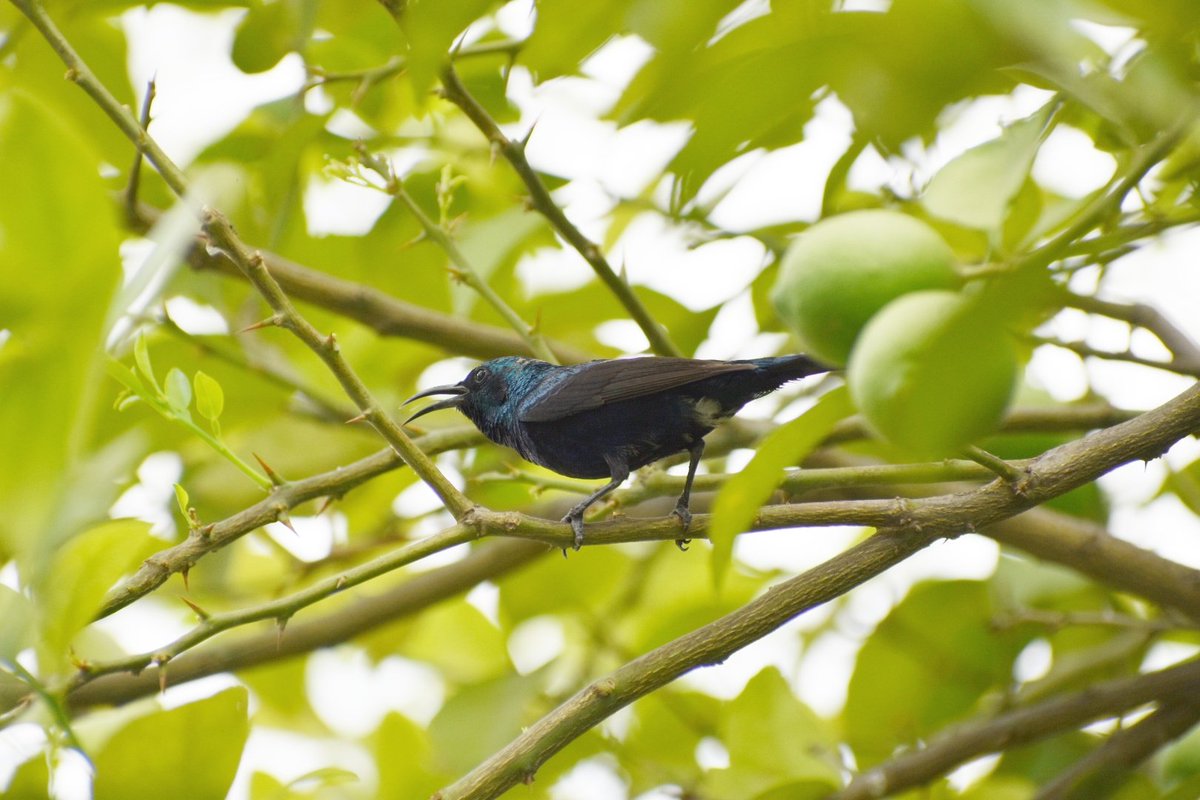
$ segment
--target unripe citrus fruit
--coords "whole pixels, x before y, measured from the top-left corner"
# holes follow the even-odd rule
[[[959,287],[952,251],[934,229],[916,218],[891,210],[862,210],[822,220],[798,236],[786,251],[771,297],[781,319],[797,333],[806,352],[833,364],[845,365],[856,339],[867,321],[891,300],[910,292],[927,289],[951,289]]]
[[[1011,399],[1018,375],[1018,361],[1014,344],[999,315],[991,314],[974,298],[953,292],[939,290],[910,293],[886,305],[865,327],[851,355],[846,376],[853,399],[870,425],[885,438],[915,457],[943,457],[957,454],[964,447],[996,429]]]

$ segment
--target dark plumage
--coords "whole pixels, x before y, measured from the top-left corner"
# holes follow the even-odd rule
[[[721,361],[655,357],[595,361],[564,367],[524,357],[495,358],[472,370],[459,384],[430,388],[405,402],[440,393],[453,395],[416,412],[407,422],[437,409],[457,407],[488,439],[516,450],[525,459],[567,476],[579,478],[610,478],[610,482],[577,504],[563,519],[572,525],[576,550],[583,544],[583,514],[591,504],[620,485],[632,470],[678,452],[689,451],[690,461],[685,487],[673,512],[681,518],[685,532],[692,518],[688,508],[691,487],[704,447],[703,437],[751,400],[769,393],[789,381],[828,371],[829,367],[802,355],[735,361]]]

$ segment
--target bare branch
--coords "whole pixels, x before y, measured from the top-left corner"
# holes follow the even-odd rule
[[[222,521],[202,526],[184,541],[157,553],[146,560],[138,571],[109,593],[96,618],[106,617],[159,587],[173,574],[186,572],[204,556],[227,545],[249,532],[277,520],[280,514],[310,500],[322,497],[340,496],[373,477],[399,467],[404,463],[394,451],[388,448],[344,467],[277,487],[263,500]],[[426,435],[416,440],[428,455],[482,441],[482,436],[472,428],[460,427]]]
[[[1157,337],[1173,355],[1172,367],[1189,375],[1200,372],[1200,347],[1181,329],[1154,307],[1141,303],[1120,303],[1082,295],[1068,294],[1065,300],[1066,305],[1087,312],[1126,322],[1131,325],[1143,328]]]
[[[624,307],[646,336],[653,351],[659,355],[678,356],[682,354],[636,296],[628,282],[614,271],[603,255],[598,245],[587,238],[567,217],[554,201],[542,180],[526,159],[524,143],[508,138],[495,121],[462,84],[452,66],[448,66],[443,73],[443,95],[457,105],[512,166],[529,189],[532,207],[544,216],[571,246],[575,248]]]
[[[1194,687],[1191,691],[1179,692],[1162,699],[1157,709],[1145,718],[1130,727],[1113,733],[1103,745],[1082,758],[1039,791],[1034,800],[1065,800],[1070,797],[1080,797],[1076,792],[1086,782],[1095,785],[1111,785],[1131,769],[1151,756],[1165,745],[1183,735],[1200,720],[1200,704],[1194,698]]]
[[[317,649],[347,641],[369,630],[419,612],[441,601],[464,593],[482,581],[496,579],[552,551],[538,544],[515,541],[501,541],[482,545],[460,561],[416,575],[395,587],[376,594],[364,596],[334,610],[291,621],[281,637],[275,627],[256,633],[225,637],[204,647],[186,653],[170,662],[169,676],[172,686],[220,673],[307,654]],[[70,706],[77,710],[96,705],[119,704],[159,692],[160,668],[152,665],[138,675],[120,674],[104,676],[82,686],[69,695]],[[0,681],[0,700],[13,700],[13,695]]]
[[[848,786],[828,800],[871,800],[924,784],[979,756],[1033,741],[1101,719],[1125,713],[1147,703],[1178,693],[1195,692],[1200,683],[1200,660],[1192,660],[1157,672],[1114,680],[1094,685],[1082,691],[1002,714],[993,718],[964,724],[946,730],[921,749],[905,753],[855,777]]]
[[[522,780],[530,779],[540,764],[615,711],[697,667],[718,662],[750,642],[755,641],[807,609],[833,599],[940,538],[995,523],[1088,482],[1130,460],[1156,456],[1200,425],[1200,385],[1195,385],[1167,403],[1132,420],[1049,450],[1032,462],[1023,481],[1015,487],[998,480],[972,492],[900,504],[915,506],[902,527],[886,529],[821,565],[776,586],[771,591],[731,613],[646,654],[579,691],[453,785],[434,796],[439,800],[491,800]],[[781,511],[770,507],[761,512],[759,520]],[[1200,614],[1200,606],[1194,606],[1189,613]]]

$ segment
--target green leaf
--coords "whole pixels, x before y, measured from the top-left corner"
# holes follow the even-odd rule
[[[287,54],[302,48],[311,30],[313,15],[313,0],[277,0],[273,2],[260,1],[249,4],[249,10],[238,26],[231,53],[234,64],[244,72],[253,74],[269,70]]]
[[[179,416],[184,417],[190,416],[188,410],[191,403],[192,395],[191,386],[184,373],[177,368],[172,367],[166,376],[165,385],[165,396],[168,404]]]
[[[474,606],[462,599],[441,604],[421,615],[404,637],[398,649],[401,654],[436,665],[448,679],[456,682],[474,683],[504,674],[511,667],[502,633]]]
[[[384,718],[374,736],[374,748],[379,771],[378,797],[405,798],[429,797],[439,788],[449,782],[450,776],[432,770],[432,750],[426,730],[398,713],[390,713]],[[402,753],[404,757],[400,759],[395,756]]]
[[[150,387],[153,387],[156,391],[160,391],[153,369],[148,349],[147,339],[143,334],[135,339],[134,350],[135,363],[138,371]]]
[[[1048,123],[1057,105],[1056,101],[1048,104],[1031,116],[1009,126],[997,138],[968,150],[947,164],[933,177],[925,191],[921,202],[930,214],[965,226],[994,232],[1000,229],[1011,206],[1028,177],[1034,159],[1048,129]]]
[[[999,632],[992,627],[993,611],[987,583],[972,581],[927,582],[915,586],[878,626],[861,648],[848,689],[843,719],[846,741],[853,749],[860,768],[867,768],[890,756],[897,746],[929,736],[947,723],[970,713],[987,693],[1004,691],[1011,685],[1012,663],[1030,635],[1022,632]]]
[[[435,763],[438,769],[458,774],[465,772],[504,746],[535,718],[531,712],[531,705],[539,693],[539,681],[532,676],[508,676],[467,687],[449,699],[428,727],[435,754]]]
[[[799,417],[781,426],[761,441],[753,459],[742,471],[730,477],[715,499],[709,537],[713,545],[712,566],[714,581],[719,587],[730,564],[735,536],[748,528],[755,515],[784,477],[785,468],[799,463],[832,429],[837,422],[853,413],[848,391],[843,385],[823,395],[814,406]]]
[[[421,0],[403,4],[404,12],[399,21],[409,43],[407,71],[415,92],[419,97],[427,91],[448,59],[448,54],[455,38],[492,5],[492,0],[462,0],[452,3],[443,3]]]
[[[185,520],[189,518],[189,495],[182,485],[175,483],[173,486],[178,507]]]
[[[614,34],[615,30],[621,28],[621,19],[632,0],[608,0],[604,2],[579,3],[572,0],[541,0],[537,7],[537,22],[534,30],[520,54],[520,62],[532,69],[537,80],[542,81],[578,70],[579,63]]]
[[[0,661],[14,659],[18,653],[29,645],[34,610],[25,596],[4,585],[0,585]]]
[[[6,339],[0,351],[0,497],[0,554],[28,557],[21,567],[31,575],[45,566],[43,560],[72,528],[57,523],[71,513],[64,492],[91,434],[92,416],[109,400],[97,391],[105,310],[120,276],[116,218],[108,188],[99,176],[100,159],[93,142],[74,131],[48,97],[10,87],[11,73],[0,82],[0,261],[0,332]],[[38,49],[49,51],[37,36],[19,41],[21,69]],[[63,84],[61,63],[51,80],[34,82]],[[57,99],[58,88],[46,88]],[[68,89],[83,98],[73,85]]]
[[[49,790],[50,784],[50,777],[47,754],[39,753],[32,758],[22,763],[13,774],[3,795],[6,798],[20,798],[20,800],[52,800]]]
[[[217,422],[223,410],[224,404],[224,394],[220,384],[213,378],[202,371],[197,371],[194,378],[194,384],[196,400],[196,408],[201,417],[213,423]]]
[[[150,524],[133,518],[105,521],[75,536],[56,551],[47,576],[34,596],[40,613],[43,656],[42,669],[50,670],[64,663],[72,638],[90,622],[109,588],[120,578],[156,549],[158,544],[149,534]]]
[[[635,721],[623,743],[622,765],[631,776],[630,795],[638,796],[654,787],[667,783],[686,785],[694,781],[699,769],[696,760],[696,749],[703,736],[716,734],[712,721],[716,716],[718,701],[708,696],[671,689],[667,692],[652,694],[640,700],[633,706]]]
[[[715,783],[724,783],[734,778],[745,786],[756,786],[755,795],[747,792],[731,796],[770,796],[820,797],[840,787],[840,760],[837,755],[835,741],[815,713],[797,698],[776,667],[768,667],[757,674],[730,705],[721,727],[722,739],[729,750],[730,767]],[[811,783],[823,784],[825,793],[777,794],[781,787],[798,783],[804,784],[807,790]]]
[[[114,734],[94,756],[95,771],[94,800],[154,800],[167,797],[186,797],[192,800],[223,800],[232,784],[249,731],[247,689],[235,686],[208,698],[173,709],[160,711],[133,720]]]

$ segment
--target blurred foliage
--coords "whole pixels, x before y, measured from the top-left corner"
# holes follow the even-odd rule
[[[438,88],[450,60],[469,92],[517,140],[538,120],[530,101],[605,76],[604,58],[628,58],[628,79],[607,87],[595,122],[617,129],[683,122],[687,137],[630,197],[608,190],[596,218],[577,220],[620,270],[620,248],[634,223],[651,219],[689,246],[749,236],[766,257],[737,266],[759,333],[783,331],[768,296],[789,238],[816,220],[797,216],[730,231],[713,220],[750,155],[806,144],[822,108],[843,108],[853,124],[840,160],[824,176],[822,215],[882,206],[926,220],[951,246],[983,296],[1024,336],[1060,311],[1074,271],[1101,285],[1112,261],[1167,229],[1199,221],[1200,139],[1194,129],[1200,62],[1200,5],[1193,0],[893,0],[889,2],[680,0],[401,2],[387,5],[346,0],[176,0],[186,14],[230,15],[229,63],[246,75],[302,65],[305,84],[255,108],[204,147],[188,168],[222,187],[222,204],[245,241],[310,269],[302,312],[321,332],[335,331],[342,352],[389,412],[435,374],[466,368],[454,348],[388,331],[371,292],[464,323],[485,341],[505,319],[456,280],[446,255],[402,205],[391,201],[363,232],[322,235],[305,199],[355,173],[356,143],[395,159],[406,192],[450,233],[485,281],[546,338],[600,358],[624,353],[604,331],[632,324],[625,309],[597,279],[560,280],[583,263],[551,224],[529,209],[523,180]],[[668,543],[591,548],[566,560],[545,557],[365,632],[340,645],[362,657],[361,682],[317,669],[310,653],[235,670],[240,686],[175,704],[144,700],[69,720],[63,694],[82,666],[136,653],[130,638],[90,624],[109,590],[154,553],[264,500],[254,457],[290,481],[340,469],[384,447],[368,428],[342,424],[355,413],[326,366],[283,330],[234,333],[270,315],[248,284],[212,269],[165,267],[150,296],[132,303],[117,290],[145,255],[147,218],[128,220],[122,197],[135,153],[14,6],[0,5],[0,546],[0,725],[39,724],[49,734],[44,752],[15,765],[3,796],[42,797],[76,737],[93,761],[95,798],[226,797],[251,732],[282,731],[316,748],[337,738],[355,754],[332,748],[293,775],[246,763],[241,797],[266,798],[423,798],[458,778],[590,681],[747,603],[785,574],[744,564],[732,543],[778,476],[841,411],[786,427],[768,457],[744,471],[721,535],[729,567],[718,592],[702,553],[680,554]],[[867,625],[851,604],[831,604],[824,622],[779,636],[802,651],[832,634],[854,639],[853,669],[807,686],[765,656],[723,700],[687,681],[671,684],[570,743],[512,796],[567,798],[562,779],[582,764],[613,772],[630,798],[655,789],[708,800],[822,798],[862,771],[961,722],[1138,671],[1155,642],[1195,648],[1198,636],[1153,606],[1070,571],[1006,552],[989,578],[908,583]],[[279,524],[250,532],[122,613],[162,644],[206,614],[261,605],[390,552],[448,522],[407,469],[289,509],[299,540]],[[1105,742],[1105,730],[1075,730],[1007,750],[973,785],[940,779],[903,797],[1024,800]],[[1118,179],[1166,136],[1178,136],[1152,183],[1114,205],[1097,205],[1104,189],[1075,198],[1038,183],[1032,165],[1058,130],[1074,132],[1113,158]],[[53,1],[46,5],[65,36],[119,101],[135,108],[144,87],[130,85],[126,14],[158,13],[167,3]],[[437,456],[481,504],[554,518],[575,498],[509,452],[485,444]],[[1036,110],[912,184],[865,187],[848,179],[854,164],[881,161],[907,175],[974,105],[1015,93],[1040,97]],[[1200,782],[1200,742],[1194,732],[1089,797],[1194,797]],[[685,355],[720,340],[722,303],[699,309],[646,285],[632,291]],[[374,724],[348,726],[328,711],[343,695],[375,690],[393,668],[414,675],[409,702],[373,696]],[[305,609],[293,626],[442,574],[417,564]],[[996,435],[982,444],[1002,458],[1029,458],[1079,435],[1072,429]],[[1103,526],[1113,501],[1094,482],[1052,501],[1054,509]],[[1200,461],[1170,471],[1160,493],[1200,514]],[[176,202],[155,172],[143,165],[138,199],[163,212]],[[822,717],[799,698],[840,694],[847,699]],[[1070,407],[1023,389],[1017,407]],[[893,450],[861,441],[843,450],[878,459]],[[1071,624],[1099,613],[1121,616],[1128,626]],[[574,188],[574,176],[542,173],[549,189]],[[742,464],[716,452],[709,471]],[[1033,653],[1048,662],[1036,675],[1023,666]],[[427,417],[435,433],[460,421]],[[351,282],[346,297],[322,277]],[[1037,249],[1065,235],[1056,252]]]

